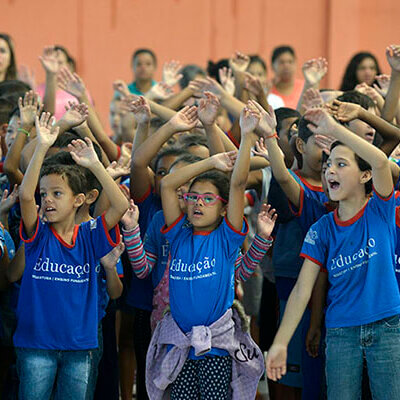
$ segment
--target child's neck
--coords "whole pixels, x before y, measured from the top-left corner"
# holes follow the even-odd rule
[[[77,212],[75,218],[75,223],[79,225],[80,224],[84,222],[90,221],[92,218],[89,212],[89,208],[91,208],[87,205],[85,204],[80,207],[80,208]]]
[[[345,221],[349,220],[356,216],[359,211],[364,207],[368,200],[364,193],[356,193],[348,199],[339,201],[338,212],[337,210],[340,220]]]
[[[73,239],[75,228],[76,223],[75,222],[75,218],[76,214],[75,214],[63,221],[57,222],[51,224],[52,229],[57,233],[59,237],[63,239],[64,241],[65,242],[69,244],[73,244]]]
[[[321,173],[313,170],[305,163],[303,161],[303,167],[299,170],[298,171],[301,177],[305,179],[311,184],[314,186],[320,186],[322,185],[321,180]]]
[[[139,90],[139,91],[143,93],[147,93],[152,87],[152,80],[136,80],[136,86]]]

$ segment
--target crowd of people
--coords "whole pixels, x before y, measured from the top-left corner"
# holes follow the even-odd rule
[[[37,85],[29,67],[18,67],[11,36],[0,33],[0,187],[0,399],[42,400],[145,399],[262,400],[267,386],[271,400],[304,399],[400,399],[400,265],[400,150],[400,45],[388,45],[385,55],[392,75],[382,75],[376,57],[368,52],[357,53],[346,67],[340,89],[321,87],[329,65],[323,56],[306,61],[302,67],[303,79],[296,79],[296,54],[291,46],[277,46],[271,53],[272,78],[262,56],[236,52],[229,58],[209,62],[207,68],[168,60],[162,67],[162,81],[154,80],[158,65],[156,53],[144,47],[134,51],[132,58],[133,83],[115,80],[110,101],[109,128],[103,126],[96,111],[96,101],[79,73],[79,66],[63,45],[45,47],[39,58],[45,73],[45,83]]]

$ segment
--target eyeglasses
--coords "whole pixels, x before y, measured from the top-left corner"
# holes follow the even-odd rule
[[[184,193],[183,196],[184,200],[189,203],[197,203],[200,198],[205,206],[214,204],[219,200],[223,202],[223,203],[227,203],[227,201],[218,195],[206,193],[207,194],[188,193]]]

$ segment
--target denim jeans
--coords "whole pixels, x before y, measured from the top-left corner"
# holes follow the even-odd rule
[[[50,398],[54,384],[57,377],[57,382],[55,390],[55,400],[85,400],[87,395],[87,391],[92,361],[92,350],[74,351],[65,351],[36,349],[16,348],[17,358],[17,368],[20,381],[19,394],[19,400],[46,400]]]
[[[326,340],[326,371],[329,400],[358,400],[361,396],[361,388],[363,365],[363,358],[365,357],[373,400],[387,400],[400,399],[400,381],[399,377],[400,365],[400,316],[396,315],[376,322],[356,327],[336,328],[327,329]]]

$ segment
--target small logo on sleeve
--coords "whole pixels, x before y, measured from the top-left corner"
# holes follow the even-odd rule
[[[308,231],[304,241],[305,242],[312,245],[315,245],[315,241],[318,239],[318,235],[317,231],[310,229]]]

